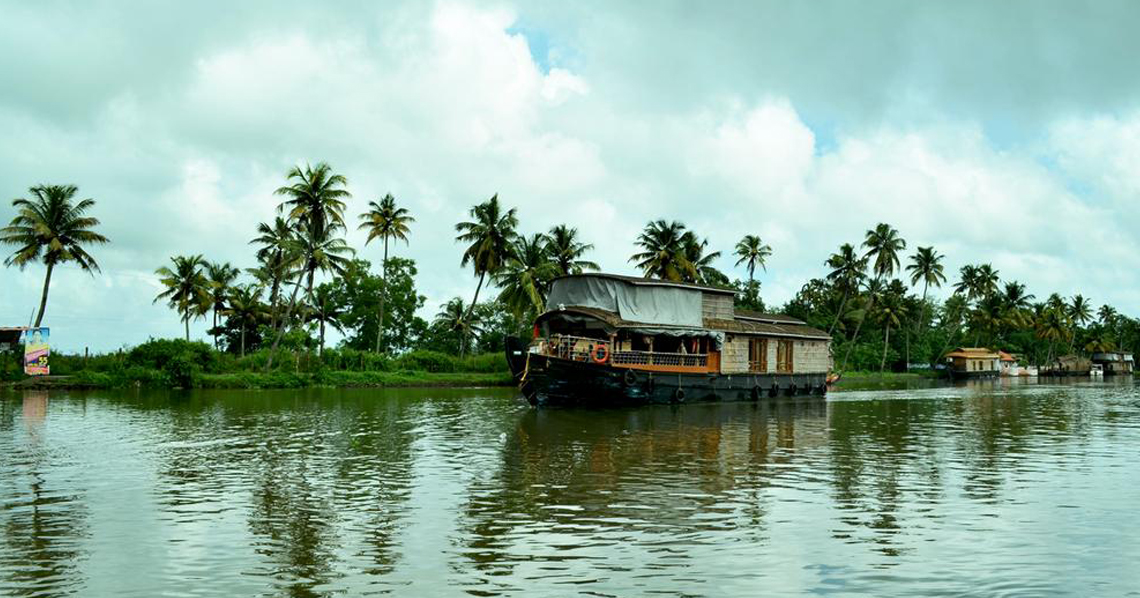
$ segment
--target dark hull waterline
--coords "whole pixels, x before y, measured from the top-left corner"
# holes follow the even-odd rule
[[[774,397],[823,397],[826,392],[826,374],[734,374],[651,372],[614,367],[604,364],[574,361],[531,353],[526,360],[509,360],[523,394],[533,406],[563,406],[608,407],[650,404],[672,404],[698,402],[746,401]]]

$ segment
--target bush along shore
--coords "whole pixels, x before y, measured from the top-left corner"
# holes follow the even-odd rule
[[[322,352],[306,351],[279,352],[277,361],[267,370],[268,351],[256,352],[240,358],[215,350],[206,343],[164,339],[149,341],[129,350],[93,356],[53,355],[51,364],[53,376],[43,378],[24,378],[16,359],[5,359],[0,378],[8,386],[18,388],[78,388],[101,389],[124,388],[207,388],[242,389],[323,387],[363,387],[510,386],[512,382],[504,355],[499,353],[458,357],[438,352],[421,350],[390,356],[350,349],[328,349]]]

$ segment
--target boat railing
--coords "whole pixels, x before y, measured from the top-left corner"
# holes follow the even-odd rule
[[[642,351],[616,351],[612,357],[613,366],[624,367],[634,367],[638,366],[661,367],[683,369],[707,370],[708,364],[708,354],[670,353]]]
[[[591,361],[608,364],[615,367],[652,369],[662,371],[707,371],[709,355],[701,353],[681,353],[629,350],[614,350],[613,344],[609,341],[595,338],[566,335],[559,335],[537,341],[534,350],[545,355],[576,361]],[[599,361],[599,348],[604,348],[604,353]]]

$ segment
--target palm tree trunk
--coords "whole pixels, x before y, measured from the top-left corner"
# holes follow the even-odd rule
[[[218,325],[217,312],[217,307],[215,304],[213,311],[213,326],[212,330],[213,342],[215,350],[216,352],[218,349],[218,343],[217,332],[216,330]]]
[[[836,315],[830,328],[829,327],[828,335],[831,336],[833,332],[837,325],[838,321],[841,317],[843,313],[849,294],[849,288],[845,288],[843,298],[840,305],[839,310]]]
[[[880,372],[881,373],[885,372],[885,361],[889,344],[890,328],[890,324],[888,321],[886,324],[886,329],[884,345],[882,356]]]
[[[241,357],[244,358],[245,354],[246,340],[245,325],[244,320],[241,326],[240,334],[241,342]]]
[[[35,329],[40,327],[43,319],[49,292],[50,283],[54,267],[54,263],[50,261],[47,265],[47,269],[44,282],[38,314],[34,324]]]
[[[267,360],[265,371],[268,372],[272,365],[274,357],[279,346],[280,341],[283,336],[287,322],[291,315],[296,302],[296,298],[302,284],[302,278],[299,276],[295,284],[293,292],[280,326],[278,329]]]
[[[189,323],[190,315],[188,309],[183,318],[184,323],[185,327],[185,340],[189,343]]]
[[[479,280],[472,302],[467,311],[464,317],[464,323],[469,321],[475,307],[477,303],[477,299],[486,275],[486,271],[482,271]],[[460,356],[464,355],[468,339],[470,328],[469,326],[464,325],[462,333],[463,335],[463,339],[460,346]]]
[[[843,364],[840,370],[840,375],[844,372],[846,368],[850,354],[858,338],[863,322],[867,319],[868,315],[873,308],[875,299],[874,295],[871,295],[862,318],[859,320],[850,345],[845,353]]]
[[[382,265],[382,285],[380,299],[378,329],[376,343],[376,353],[380,353],[381,344],[384,328],[386,289],[387,263],[388,259],[388,237],[384,236],[384,253]]]
[[[319,357],[323,357],[323,350],[325,342],[325,323],[322,313],[322,318],[320,322],[320,336],[319,351],[318,353]]]

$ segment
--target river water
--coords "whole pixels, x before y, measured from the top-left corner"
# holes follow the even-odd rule
[[[0,596],[496,596],[742,596],[815,594],[865,596],[1140,595],[1140,384],[1111,381],[1060,386],[984,384],[958,387],[834,392],[826,402],[772,402],[588,411],[531,409],[510,389],[31,393],[0,394]]]

